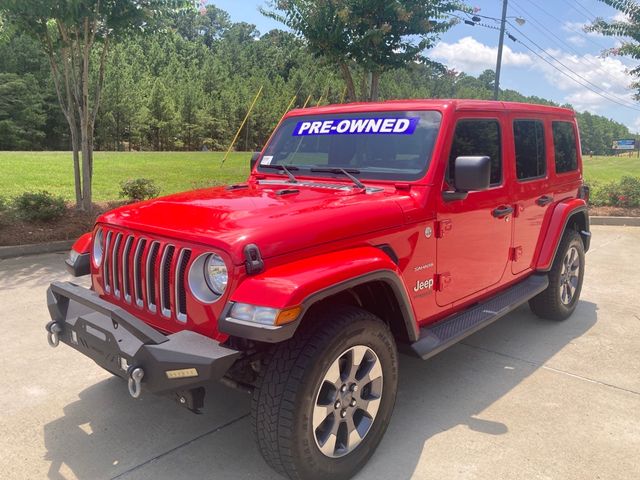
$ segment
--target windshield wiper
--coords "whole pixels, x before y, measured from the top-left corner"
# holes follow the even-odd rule
[[[351,174],[359,174],[361,170],[355,169],[350,169],[338,168],[334,167],[332,168],[311,168],[310,171],[320,173],[326,173],[341,174],[347,176],[357,187],[362,189],[366,189],[366,186],[358,179]]]
[[[291,170],[299,170],[298,166],[290,165],[287,166],[283,165],[275,164],[273,165],[260,165],[260,167],[270,169],[274,169],[282,171],[286,173],[289,178],[289,183],[296,183],[299,181],[295,177],[291,172]]]

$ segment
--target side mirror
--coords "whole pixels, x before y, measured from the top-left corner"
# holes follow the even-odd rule
[[[455,191],[451,192],[444,192],[444,196],[445,200],[460,200],[466,198],[469,191],[479,191],[486,190],[490,187],[491,169],[491,161],[489,156],[462,156],[456,158],[454,164],[454,183]]]
[[[259,152],[253,152],[253,153],[250,160],[250,170],[252,171],[257,161],[260,156],[261,152],[257,151]]]

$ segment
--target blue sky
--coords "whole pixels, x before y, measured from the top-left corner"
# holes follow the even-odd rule
[[[581,111],[586,110],[612,118],[626,125],[634,132],[640,131],[640,104],[632,99],[633,91],[628,87],[632,80],[627,71],[638,63],[628,59],[601,55],[603,50],[616,47],[622,40],[583,32],[583,26],[596,17],[613,18],[618,12],[597,0],[509,0],[508,16],[524,18],[525,22],[521,27],[512,17],[507,28],[520,42],[505,40],[501,86],[515,89],[526,95],[536,95],[562,103],[568,102]],[[481,26],[471,26],[460,23],[443,35],[439,43],[428,55],[454,69],[476,75],[486,68],[494,69],[499,34],[497,30]],[[263,0],[216,0],[209,2],[229,12],[233,21],[243,21],[255,24],[260,32],[264,33],[273,28],[282,28],[279,24],[261,15],[257,9],[267,2]],[[478,14],[489,17],[501,16],[502,0],[470,0],[469,4],[479,9]],[[491,19],[483,19],[483,23],[491,27],[497,27],[498,23]],[[524,44],[551,63],[555,68],[542,60],[528,49]]]

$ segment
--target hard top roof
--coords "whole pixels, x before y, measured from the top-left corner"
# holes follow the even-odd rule
[[[543,113],[575,117],[575,112],[570,109],[558,107],[516,102],[509,102],[486,100],[456,99],[413,99],[411,100],[392,100],[380,102],[366,102],[342,104],[337,104],[301,109],[294,109],[287,113],[286,117],[314,114],[352,113],[371,111],[423,110],[428,109],[462,111],[512,111],[532,113]]]

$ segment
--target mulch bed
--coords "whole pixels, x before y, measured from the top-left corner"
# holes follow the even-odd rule
[[[589,212],[590,216],[604,216],[627,217],[640,217],[640,208],[606,207],[590,207]]]
[[[81,212],[70,206],[65,216],[52,222],[32,223],[17,219],[5,213],[0,215],[0,246],[13,246],[67,240],[74,240],[84,233],[92,230],[96,218],[101,214],[122,204],[124,202],[107,202],[109,203],[94,204],[92,212]]]

